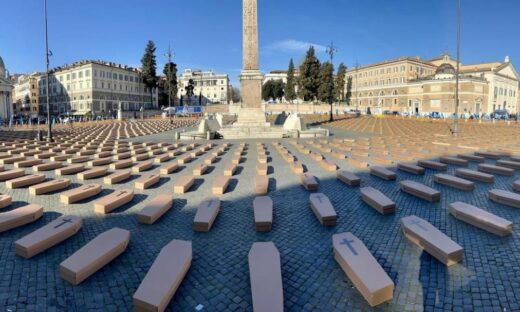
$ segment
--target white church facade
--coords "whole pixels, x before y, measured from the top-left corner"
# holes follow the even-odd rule
[[[12,86],[11,82],[7,78],[6,70],[5,65],[2,58],[0,56],[0,119],[6,120],[10,118],[12,111],[12,98],[11,100],[12,94]]]

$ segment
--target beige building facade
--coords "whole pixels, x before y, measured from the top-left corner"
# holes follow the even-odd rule
[[[50,110],[53,115],[72,115],[115,116],[120,105],[123,111],[138,111],[142,108],[147,109],[158,109],[157,87],[152,92],[152,98],[148,89],[142,82],[140,71],[136,69],[123,65],[108,62],[87,60],[56,68],[50,71],[49,82],[49,94]],[[38,82],[40,110],[42,114],[46,113],[46,75],[39,75]]]
[[[34,118],[38,116],[39,114],[38,78],[41,74],[35,73],[28,75],[21,75],[16,78],[13,89],[13,112],[16,114],[21,114],[30,116]]]
[[[346,75],[347,79],[346,94],[350,96],[350,103],[362,111],[379,114],[385,111],[396,111],[401,113],[420,114],[438,112],[448,115],[455,111],[455,85],[456,61],[450,58],[447,53],[437,58],[426,61],[416,58],[402,58],[350,69]],[[511,113],[516,113],[518,109],[518,94],[519,76],[507,57],[503,63],[489,63],[470,65],[460,65],[459,86],[460,98],[459,113],[474,114],[491,113],[497,109],[506,109]]]
[[[179,98],[183,97],[183,101],[185,105],[189,101],[186,97],[186,88],[189,84],[190,78],[194,83],[194,96],[192,99],[193,102],[199,104],[199,95],[202,99],[201,101],[203,105],[220,103],[225,104],[229,104],[230,85],[229,76],[226,74],[218,74],[211,70],[207,71],[196,70],[190,69],[186,69],[178,78],[178,96]]]

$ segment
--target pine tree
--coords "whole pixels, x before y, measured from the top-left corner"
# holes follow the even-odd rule
[[[290,102],[294,101],[295,100],[297,96],[295,90],[295,86],[294,65],[293,60],[291,57],[290,61],[287,74],[287,83],[286,83],[284,92],[285,94],[285,99]]]
[[[262,87],[262,98],[264,101],[268,101],[274,98],[274,93],[273,91],[274,87],[273,82],[272,80],[268,80]]]
[[[340,102],[345,100],[345,86],[346,82],[345,80],[347,67],[342,63],[341,63],[338,68],[337,75],[335,81],[335,98]]]
[[[328,103],[332,103],[334,100],[334,86],[333,67],[331,63],[327,62],[322,64],[319,74],[319,78],[320,84],[318,90],[318,99],[323,102]]]
[[[164,85],[164,89],[166,93],[167,97],[169,93],[169,95],[172,102],[175,103],[175,99],[177,95],[178,90],[177,71],[177,66],[178,65],[173,62],[169,62],[171,63],[166,63],[163,70],[163,73],[166,77],[166,81]],[[169,90],[169,83],[171,86],[171,90]],[[169,82],[168,84],[168,80],[169,78]]]
[[[347,80],[347,84],[346,101],[347,105],[351,105],[352,91],[353,82],[352,77],[349,77]]]
[[[286,84],[280,79],[274,81],[273,90],[273,98],[277,99],[279,103],[280,102],[281,102],[284,97],[285,93],[284,88],[285,90]]]
[[[299,67],[300,71],[298,82],[299,87],[298,92],[299,97],[305,101],[310,101],[314,100],[317,96],[318,92],[317,92],[320,84],[319,80],[320,66],[320,62],[315,55],[315,50],[312,45],[308,50],[305,58],[303,62]]]
[[[143,82],[150,92],[151,107],[153,107],[153,90],[157,85],[157,81],[158,81],[156,73],[156,58],[154,53],[156,49],[155,45],[153,41],[149,40],[146,46],[144,54],[141,60],[141,66],[142,76]]]

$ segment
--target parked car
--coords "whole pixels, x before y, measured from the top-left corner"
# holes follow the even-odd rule
[[[345,110],[345,114],[350,115],[352,115],[358,117],[361,115],[361,111],[356,109],[347,109],[349,110]]]
[[[392,115],[392,112],[389,110],[384,110],[383,113],[383,115]]]
[[[491,118],[501,120],[509,120],[509,113],[507,110],[503,109],[501,110],[496,110],[492,113]]]
[[[443,114],[439,112],[431,112],[429,115],[430,118],[435,119],[439,119],[444,118]]]

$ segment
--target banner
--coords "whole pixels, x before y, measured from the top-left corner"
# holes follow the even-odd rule
[[[201,114],[202,112],[202,107],[200,106],[179,106],[175,107],[175,113],[178,114]]]

